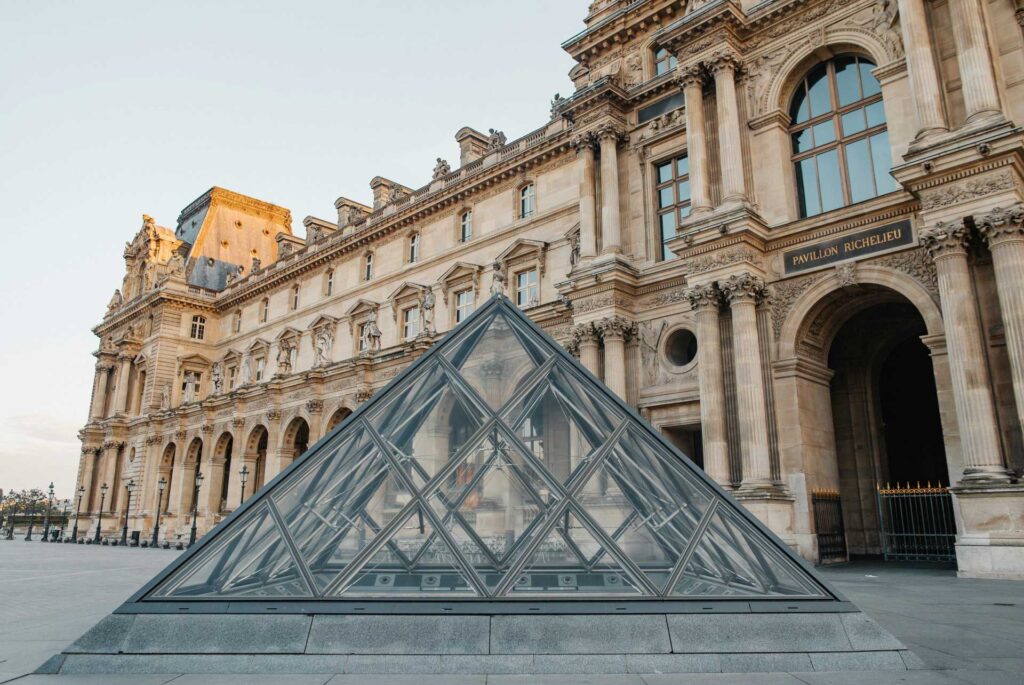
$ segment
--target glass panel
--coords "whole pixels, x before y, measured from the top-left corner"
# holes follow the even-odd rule
[[[657,167],[658,183],[665,183],[669,181],[673,178],[672,163],[668,162],[669,163],[662,164]]]
[[[822,206],[822,211],[827,211],[840,207],[844,204],[841,178],[839,168],[837,150],[831,150],[816,156]]]
[[[796,162],[796,177],[801,217],[812,216],[821,212],[814,158],[809,158]]]
[[[811,129],[812,128],[808,127],[792,134],[793,148],[793,153],[799,153],[813,149],[814,146]]]
[[[675,204],[675,200],[672,187],[670,185],[669,187],[660,189],[658,192],[659,202],[659,207],[664,208],[669,207]]]
[[[465,379],[493,409],[497,410],[513,397],[516,387],[549,355],[534,343],[524,344],[524,339],[516,333],[504,315],[500,314],[494,317],[462,346],[454,346],[444,353]]]
[[[842,125],[842,132],[845,137],[862,131],[866,128],[865,123],[865,118],[864,109],[860,108],[842,115],[841,119]]]
[[[868,98],[881,92],[880,84],[871,72],[875,67],[875,65],[865,60],[861,59],[858,66],[860,71],[864,97]]]
[[[681,157],[676,160],[677,170],[677,177],[687,176],[689,172],[688,163],[688,157]]]
[[[890,173],[891,163],[888,133],[884,131],[869,137],[875,178],[878,189],[878,194],[883,194],[897,190],[899,186]]]
[[[236,597],[260,598],[281,597],[309,597],[313,595],[302,577],[279,528],[270,513],[268,505],[264,503],[246,513],[244,517],[235,521],[233,532],[205,549],[161,584],[153,594],[163,598]]]
[[[813,126],[814,143],[815,147],[827,144],[836,140],[834,122],[833,118],[828,120]]]
[[[680,202],[686,201],[690,199],[690,187],[689,180],[685,180],[678,183],[677,188],[678,197]]]
[[[884,104],[881,100],[866,107],[867,117],[867,123],[868,127],[872,127],[884,124],[886,121],[884,109]]]
[[[790,107],[790,117],[792,122],[796,124],[809,120],[809,106],[805,83],[801,81]]]
[[[863,139],[845,146],[845,155],[852,202],[859,202],[875,196],[873,174],[867,139]]]
[[[813,118],[826,113],[832,110],[832,105],[830,99],[826,65],[823,63],[815,67],[808,75],[807,80],[809,92],[810,112],[810,117]]]
[[[753,597],[790,596],[822,596],[823,590],[807,578],[806,574],[789,559],[765,544],[763,535],[725,505],[720,504],[689,560],[679,581],[673,589],[672,595],[705,596],[749,596]]]
[[[662,240],[668,240],[676,235],[676,217],[674,212],[666,212],[668,213],[661,214],[659,218]]]
[[[851,104],[862,99],[856,61],[854,57],[842,57],[834,60],[838,100],[841,107]]]

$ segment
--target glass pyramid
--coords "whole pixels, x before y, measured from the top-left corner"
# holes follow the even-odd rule
[[[503,600],[570,599],[697,600],[737,598],[835,599],[809,568],[504,298],[493,298],[148,585],[130,601],[255,600],[348,601]]]

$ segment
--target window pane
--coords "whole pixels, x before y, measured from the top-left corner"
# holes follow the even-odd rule
[[[848,177],[850,185],[851,202],[859,202],[875,196],[872,167],[868,147],[868,142],[865,138],[854,143],[846,145],[845,150]]]
[[[677,168],[677,177],[682,176],[688,175],[689,171],[688,166],[688,157],[682,157],[676,160]]]
[[[832,108],[830,100],[826,64],[822,63],[815,67],[808,76],[809,97],[810,103],[810,116],[813,118],[831,111]]]
[[[867,123],[868,127],[873,127],[886,123],[883,101],[879,101],[870,105],[866,108],[867,116]]]
[[[852,57],[845,57],[834,60],[838,95],[839,106],[845,106],[861,100],[860,87],[856,60]]]
[[[832,150],[816,156],[818,171],[818,179],[821,196],[822,211],[828,211],[840,207],[844,204],[837,150]]]
[[[818,124],[813,127],[814,145],[816,147],[830,143],[836,140],[834,121],[831,119]]]
[[[891,160],[888,136],[888,132],[882,132],[870,137],[870,144],[873,161],[874,173],[879,195],[897,190],[898,186],[895,180],[890,174]]]
[[[690,200],[690,187],[689,180],[685,180],[680,182],[677,184],[678,196],[680,202],[684,202]]]
[[[793,123],[801,123],[805,121],[809,118],[808,111],[808,102],[805,84],[801,83],[791,104],[790,112],[790,116]]]
[[[804,152],[813,149],[813,144],[812,137],[810,128],[807,128],[792,134],[793,144],[793,152],[796,153]]]
[[[658,166],[657,170],[658,174],[658,183],[664,183],[669,181],[673,177],[672,172],[672,164],[670,162]]]
[[[663,241],[675,236],[676,228],[675,212],[670,212],[661,215],[660,218],[661,236]]]
[[[680,223],[687,217],[688,217],[691,211],[691,205],[686,205],[678,208],[678,212]]]
[[[659,208],[664,208],[672,206],[675,202],[673,194],[673,188],[670,186],[659,191]]]
[[[863,109],[857,109],[842,115],[842,132],[845,137],[859,132],[865,130],[865,117]]]
[[[811,216],[821,212],[813,157],[796,162],[796,177],[801,216]]]
[[[875,65],[864,60],[859,60],[859,66],[864,97],[866,98],[881,92],[880,84],[871,72]]]

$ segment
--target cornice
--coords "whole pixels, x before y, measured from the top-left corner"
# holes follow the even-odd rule
[[[635,0],[625,7],[618,10],[562,43],[562,48],[581,64],[586,64],[597,57],[632,39],[635,35],[645,33],[649,25],[662,23],[682,14],[689,0]]]

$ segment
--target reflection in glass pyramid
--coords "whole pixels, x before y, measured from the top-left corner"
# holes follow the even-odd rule
[[[505,298],[496,297],[465,321],[325,439],[300,458],[160,576],[136,601],[207,599],[312,599],[339,602],[399,598],[405,601],[439,599],[517,600],[599,598],[676,600],[739,597],[834,598],[790,551],[548,338]]]

